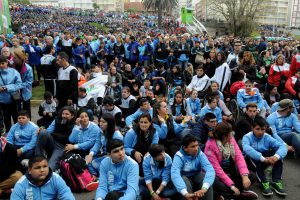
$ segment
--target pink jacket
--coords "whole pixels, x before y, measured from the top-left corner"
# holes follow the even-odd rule
[[[205,146],[205,151],[204,151],[208,158],[208,159],[214,168],[216,173],[216,175],[226,186],[230,187],[235,184],[234,183],[231,179],[223,170],[221,166],[222,156],[215,139],[212,139],[208,140]],[[235,153],[235,158],[234,160],[237,167],[239,171],[240,175],[249,174],[249,170],[248,169],[244,158],[238,145],[235,140],[234,137],[231,137],[230,143],[234,145]]]

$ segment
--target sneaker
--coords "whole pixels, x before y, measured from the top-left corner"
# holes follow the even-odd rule
[[[283,184],[279,181],[278,182],[274,182],[272,183],[272,187],[277,194],[284,196],[288,195],[287,194],[286,190],[283,188]]]
[[[86,190],[89,191],[93,191],[97,189],[98,187],[99,183],[100,182],[96,181],[97,182],[94,181],[90,182],[90,183],[86,185]]]
[[[258,199],[258,195],[254,192],[250,190],[245,190],[241,192],[240,197],[243,199],[253,200]]]
[[[263,183],[262,181],[261,185],[262,193],[264,196],[269,196],[273,195],[273,193],[270,187],[270,183],[268,182]]]

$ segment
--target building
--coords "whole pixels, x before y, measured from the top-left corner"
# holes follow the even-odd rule
[[[72,8],[89,9],[93,9],[93,0],[60,0],[59,3],[59,7],[68,8]]]
[[[291,15],[290,23],[289,26],[292,27],[300,27],[300,0],[292,0]]]
[[[124,12],[124,0],[94,0],[93,2],[97,4],[98,5],[100,10],[109,11],[113,11]]]
[[[46,0],[48,1],[40,0],[30,0],[30,3],[34,5],[48,6],[52,6],[56,7],[59,6],[59,0]]]

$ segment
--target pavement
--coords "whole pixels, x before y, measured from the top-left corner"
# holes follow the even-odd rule
[[[284,161],[283,183],[286,189],[288,194],[285,198],[281,197],[274,193],[274,195],[269,198],[266,198],[262,196],[257,184],[253,185],[250,189],[254,191],[259,195],[259,200],[279,200],[283,199],[290,200],[300,200],[300,158],[296,158],[296,159],[292,156],[287,156]],[[76,199],[77,200],[93,200],[95,197],[95,190],[94,192],[76,193],[74,195]],[[37,113],[38,113],[38,106],[34,107],[32,107],[32,122],[36,122],[39,117]]]

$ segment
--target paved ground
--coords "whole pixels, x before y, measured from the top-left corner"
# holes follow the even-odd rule
[[[283,182],[286,187],[288,194],[287,198],[283,198],[275,194],[272,197],[268,198],[264,198],[261,194],[257,186],[252,187],[252,191],[253,190],[259,194],[259,199],[262,200],[266,199],[277,200],[283,199],[292,200],[300,200],[300,158],[295,159],[294,157],[290,156],[288,156],[285,160],[284,165]],[[75,194],[75,198],[78,200],[91,200],[95,198],[95,192],[89,192],[91,193],[87,193]],[[37,111],[38,113],[38,107],[34,107],[33,106],[32,111],[33,120],[35,123],[38,118]]]

